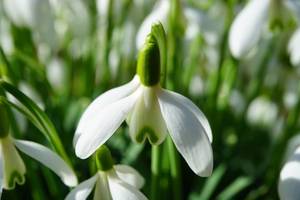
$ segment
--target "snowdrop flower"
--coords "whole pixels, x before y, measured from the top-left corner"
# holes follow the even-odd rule
[[[66,38],[71,39],[68,47],[69,52],[72,56],[76,58],[80,56],[88,51],[88,38],[90,31],[91,25],[89,12],[87,7],[84,2],[85,1],[79,0],[50,0],[50,5],[53,10],[55,17],[54,25],[55,29],[59,42],[60,47],[65,44]]]
[[[230,50],[234,57],[239,59],[245,57],[249,52],[258,42],[260,38],[263,28],[265,28],[269,20],[271,24],[281,23],[282,18],[285,18],[285,14],[290,12],[285,10],[289,7],[288,4],[292,2],[288,1],[263,0],[251,0],[242,11],[238,15],[235,19],[231,26],[229,36],[229,44]],[[271,14],[271,20],[269,15]]]
[[[168,17],[171,6],[170,0],[159,0],[154,7],[153,11],[147,16],[141,25],[139,29],[137,34],[136,45],[139,50],[142,47],[145,40],[147,36],[151,31],[151,28],[152,24],[158,22],[158,21],[162,23],[164,27],[167,27]],[[202,13],[196,9],[190,8],[185,6],[184,8],[183,6],[183,12],[184,16],[186,19],[186,25],[185,38],[187,41],[191,41],[196,35],[200,33],[200,27],[203,22],[204,18],[203,13]]]
[[[280,177],[278,187],[278,191],[280,199],[285,200],[298,200],[299,198],[300,178],[300,146],[298,146],[295,150],[290,156],[287,161],[284,165],[280,173]]]
[[[6,14],[9,18],[16,26],[23,27],[27,27],[31,29],[35,40],[38,43],[42,42],[47,44],[54,50],[57,46],[57,40],[54,28],[54,17],[48,0],[3,0],[3,7]]]
[[[8,117],[6,109],[3,104],[0,104],[0,169],[0,195],[3,189],[14,189],[16,184],[23,184],[25,181],[25,175],[26,169],[23,161],[21,158],[17,149],[29,156],[38,161],[50,169],[59,176],[64,183],[69,186],[73,186],[77,185],[77,180],[76,176],[70,167],[55,153],[46,147],[41,145],[34,142],[24,140],[20,140],[12,138],[9,133],[9,124]]]
[[[125,165],[113,165],[112,159],[109,151],[104,145],[98,151],[96,161],[99,170],[95,175],[81,183],[70,192],[67,196],[65,200],[85,200],[90,194],[94,187],[94,199],[109,200],[121,200],[125,199],[136,200],[144,200],[148,199],[139,191],[144,184],[144,180],[142,176],[133,168],[129,166]]]
[[[46,68],[46,74],[49,81],[52,87],[55,88],[56,91],[62,91],[65,87],[65,85],[66,69],[65,63],[60,58],[56,57],[55,57],[51,59]]]
[[[300,47],[300,28],[298,28],[292,36],[290,40],[289,39],[288,47],[288,51],[290,55],[290,59],[291,63],[295,66],[300,66]]]
[[[0,6],[0,40],[1,46],[6,55],[11,55],[13,51],[14,48],[13,39],[10,33],[11,33],[11,30],[9,22],[3,17],[2,9],[1,8],[1,4]]]
[[[264,127],[268,128],[274,125],[275,120],[276,121],[278,113],[278,108],[276,104],[264,97],[258,97],[252,101],[247,111],[247,120],[250,124],[255,125],[260,125]]]
[[[158,46],[151,33],[147,38],[146,43],[139,55],[137,67],[137,74],[132,81],[120,87],[110,90],[96,98],[89,106],[83,114],[79,122],[74,138],[74,143],[77,157],[84,159],[91,155],[112,136],[125,119],[129,126],[129,133],[132,140],[139,143],[143,143],[147,139],[152,145],[158,145],[164,141],[168,131],[175,144],[175,145],[190,167],[198,176],[210,176],[213,166],[213,158],[211,145],[212,139],[212,134],[210,126],[206,118],[196,105],[185,97],[177,93],[163,89],[160,85],[160,58]]]
[[[137,38],[136,43],[137,48],[139,49],[142,47],[147,36],[151,31],[151,28],[152,24],[158,22],[158,21],[161,22],[164,27],[167,27],[167,19],[169,12],[170,8],[170,4],[169,0],[159,0],[154,7],[153,11],[147,16],[141,25],[139,30],[137,34]]]

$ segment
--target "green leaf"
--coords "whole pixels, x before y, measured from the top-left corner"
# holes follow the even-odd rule
[[[223,163],[222,165],[218,166],[214,171],[212,175],[206,182],[200,194],[198,199],[206,200],[211,198],[212,195],[214,191],[220,182],[222,178],[226,171],[226,167]]]
[[[252,178],[243,176],[244,177],[239,177],[232,183],[219,194],[221,195],[218,195],[217,200],[228,200],[233,199],[233,197],[239,193],[241,191],[250,185],[253,181],[253,179]]]
[[[69,159],[65,151],[60,139],[54,126],[46,114],[28,97],[14,86],[9,83],[2,80],[0,82],[1,87],[7,92],[14,96],[22,105],[22,106],[16,104],[6,99],[6,103],[14,108],[23,114],[41,131],[53,146],[54,148],[66,162],[70,163]]]

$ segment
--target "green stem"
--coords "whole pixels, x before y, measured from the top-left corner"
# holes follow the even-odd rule
[[[258,69],[255,75],[255,78],[251,80],[249,88],[249,91],[247,96],[247,100],[243,116],[246,116],[246,113],[249,106],[252,101],[259,93],[264,80],[267,69],[268,63],[270,59],[273,54],[273,50],[271,49],[274,49],[276,45],[276,41],[278,38],[274,33],[272,37],[268,42],[267,47],[265,51],[262,59],[258,67]]]
[[[231,3],[229,3],[227,9],[228,12],[227,17],[225,23],[225,30],[222,37],[220,45],[219,57],[218,64],[217,76],[215,81],[215,87],[213,87],[212,96],[212,105],[215,110],[217,107],[217,101],[219,92],[221,85],[222,74],[222,70],[226,56],[227,51],[228,37],[229,32],[231,23],[232,23],[233,13],[233,4]]]
[[[160,165],[161,155],[160,146],[152,145],[151,154],[151,171],[152,175],[151,179],[151,198],[149,199],[157,200],[155,199],[159,199],[159,183],[160,169]]]
[[[167,138],[168,148],[169,158],[171,175],[172,183],[173,194],[173,198],[174,200],[178,200],[182,199],[182,189],[181,180],[181,176],[180,172],[181,170],[180,166],[178,153],[170,137]]]
[[[109,55],[111,48],[111,43],[113,28],[113,14],[114,0],[110,0],[112,1],[109,1],[107,16],[106,15],[107,26],[106,28],[103,42],[104,42],[103,62],[103,69],[101,77],[101,83],[105,85],[106,86],[108,86],[111,81],[110,76],[111,78],[111,74],[109,64]]]

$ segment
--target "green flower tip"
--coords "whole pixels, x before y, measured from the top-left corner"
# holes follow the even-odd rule
[[[16,184],[16,183],[20,185],[23,185],[25,183],[25,179],[24,175],[21,174],[17,171],[13,171],[10,175],[7,187],[7,189],[14,189]]]
[[[98,170],[103,171],[107,171],[113,168],[113,161],[111,153],[109,149],[104,145],[103,145],[97,150],[96,155],[96,163]]]
[[[152,145],[157,143],[159,139],[158,137],[153,130],[149,127],[145,126],[145,127],[140,130],[140,131],[136,136],[136,141],[139,143],[143,143],[146,139],[147,137],[149,141]]]
[[[1,100],[0,102],[0,138],[4,138],[7,137],[7,136],[9,132],[9,122],[7,110],[6,106]]]
[[[156,23],[151,26],[151,31],[147,37],[144,45],[142,49],[140,50],[137,65],[137,72],[143,85],[148,86],[152,86],[158,84],[160,80],[161,69],[165,70],[166,44],[166,37],[164,29],[161,23]],[[164,71],[162,73],[164,76]]]
[[[146,39],[146,41],[144,45],[139,54],[139,56],[137,66],[137,73],[139,76],[142,83],[146,86],[152,86],[158,84],[160,79],[160,54],[158,44],[156,40],[152,34],[149,34]]]

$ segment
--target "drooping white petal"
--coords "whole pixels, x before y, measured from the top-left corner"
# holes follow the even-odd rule
[[[141,25],[138,31],[137,36],[136,45],[139,50],[143,45],[147,36],[151,31],[152,24],[154,23],[161,22],[165,28],[166,26],[168,13],[170,8],[170,4],[169,0],[160,0],[154,7],[153,11],[147,16]]]
[[[130,115],[130,119],[128,120],[129,124],[129,132],[131,137],[133,141],[140,143],[144,142],[147,137],[151,144],[159,144],[165,140],[167,133],[167,129],[161,113],[156,94],[156,90],[160,88],[152,87],[147,87],[141,86],[143,91],[141,96],[138,100],[133,110]]]
[[[232,55],[237,58],[240,58],[246,55],[255,45],[258,41],[260,37],[263,26],[265,25],[268,18],[268,15],[270,0],[251,0],[242,11],[238,14],[230,28],[229,37],[229,45]]]
[[[125,182],[137,188],[137,189],[141,189],[143,186],[145,182],[144,178],[141,175],[138,171],[131,167],[127,165],[123,165],[119,164],[120,165],[114,165],[114,168],[119,178]]]
[[[161,110],[169,132],[171,137],[174,142],[177,149],[181,154],[184,158],[190,167],[197,175],[205,177],[211,175],[213,166],[213,156],[210,142],[208,137],[203,126],[192,111],[188,109],[185,105],[186,102],[177,96],[171,93],[162,90],[158,93],[158,97]]]
[[[182,104],[184,106],[194,114],[197,118],[203,127],[208,138],[211,143],[213,139],[211,128],[207,119],[201,110],[190,100],[182,95],[179,94],[171,91],[164,90],[165,93],[170,93],[168,94],[172,95],[178,99]]]
[[[108,181],[111,195],[113,200],[147,200],[147,198],[136,188],[130,185],[118,178],[118,177],[115,172],[110,171],[108,174]]]
[[[91,120],[92,119],[96,119],[99,114],[104,108],[104,107],[116,102],[121,99],[124,98],[132,93],[137,89],[140,84],[139,76],[135,76],[132,81],[124,85],[110,90],[104,93],[95,99],[88,107],[82,115],[75,133],[73,141],[73,145],[75,146],[80,135],[85,132],[86,128],[90,126]],[[102,123],[98,119],[98,123]]]
[[[288,51],[290,55],[290,59],[291,63],[295,66],[300,66],[300,28],[298,28],[292,36],[289,42],[288,47]]]
[[[77,186],[69,193],[65,199],[66,200],[85,200],[89,195],[94,187],[96,182],[98,178],[98,174],[97,174],[92,177],[84,181]]]
[[[20,184],[24,184],[25,180],[25,175],[26,169],[23,161],[16,149],[11,138],[9,136],[1,139],[1,148],[3,159],[3,166],[4,170],[3,181],[3,188],[8,189],[12,189],[14,188],[16,183],[22,185]]]
[[[99,110],[92,118],[85,119],[85,123],[87,123],[81,131],[80,137],[78,139],[75,149],[76,154],[79,158],[84,159],[88,157],[95,152],[97,148],[106,142],[113,134],[118,128],[125,119],[134,106],[137,100],[141,93],[141,89],[139,89],[132,94],[109,105],[104,108]]]
[[[20,140],[16,140],[15,138],[14,142],[18,149],[34,159],[35,159],[50,169],[60,177],[65,184],[69,186],[73,186],[77,185],[77,178],[74,172],[73,171],[60,156],[55,153],[46,147],[36,143],[30,141]]]
[[[278,188],[280,199],[285,200],[298,200],[299,198],[300,178],[300,146],[299,146],[284,165],[281,171],[280,176]]]
[[[95,188],[93,200],[112,200],[112,199],[109,187],[108,180],[106,172],[100,172],[102,171],[98,172],[98,177]]]

